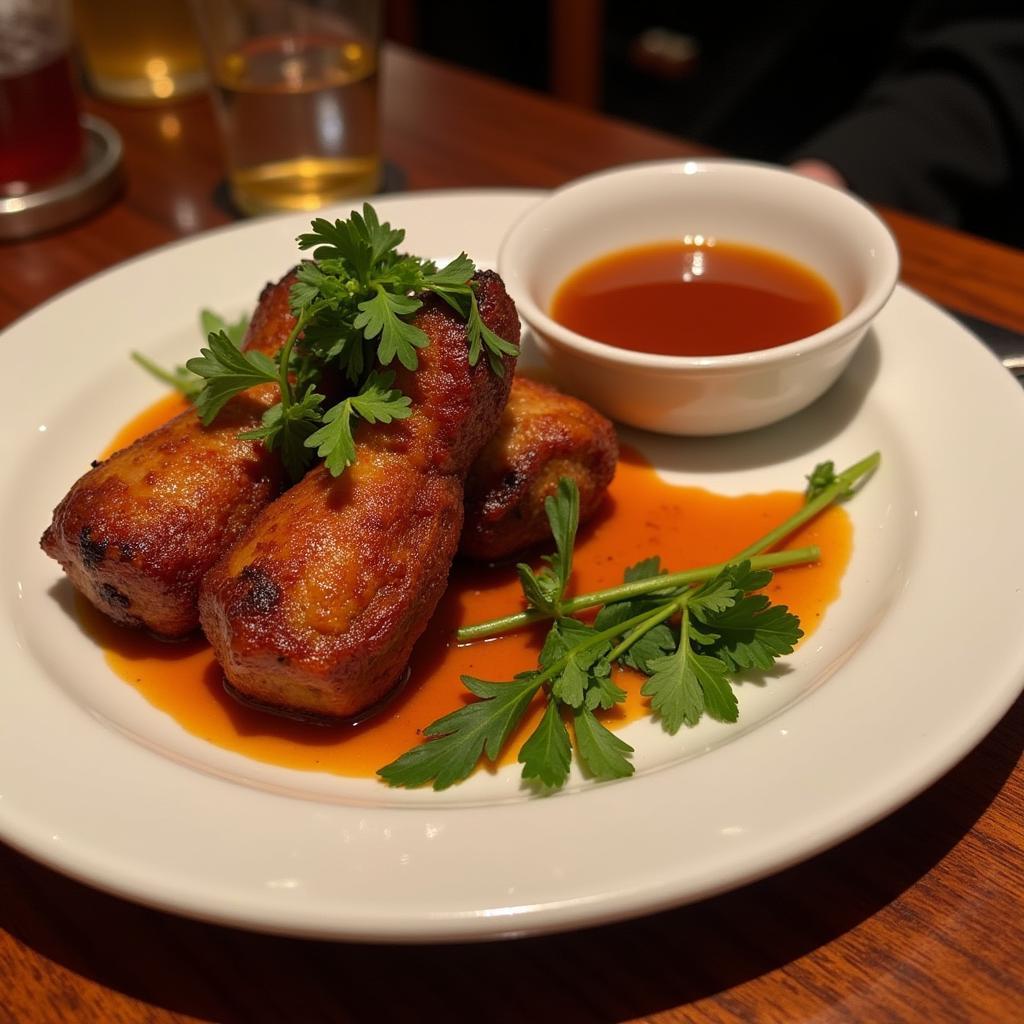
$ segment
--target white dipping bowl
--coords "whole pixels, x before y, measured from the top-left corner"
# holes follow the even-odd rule
[[[767,425],[799,411],[825,392],[849,363],[871,322],[893,292],[899,273],[898,247],[886,226],[870,208],[847,193],[772,166],[733,160],[692,159],[635,164],[590,175],[553,191],[512,227],[501,246],[497,267],[558,382],[621,423],[668,434],[707,435],[731,433]],[[697,235],[769,249],[799,261],[825,278],[839,299],[843,318],[816,334],[761,351],[704,357],[657,355],[624,350],[578,334],[553,320],[548,313],[554,292],[571,273],[597,257],[633,246]]]

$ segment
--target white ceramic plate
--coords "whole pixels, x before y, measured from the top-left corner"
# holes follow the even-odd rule
[[[524,795],[515,769],[480,774],[447,793],[391,791],[377,782],[286,770],[251,761],[192,737],[112,674],[69,610],[68,587],[37,545],[55,503],[119,426],[160,393],[126,358],[133,347],[163,361],[178,361],[196,350],[196,310],[205,305],[230,313],[251,307],[264,280],[279,276],[297,256],[293,242],[306,217],[247,223],[169,247],[92,279],[17,322],[3,337],[7,409],[0,447],[0,510],[4,613],[0,631],[0,835],[18,849],[68,874],[130,899],[205,919],[276,932],[366,940],[454,940],[553,930],[621,918],[694,900],[762,876],[831,845],[904,803],[962,757],[1010,706],[1024,679],[1024,533],[1024,399],[1017,384],[972,337],[927,302],[900,288],[841,382],[805,413],[754,435],[691,441],[627,434],[668,477],[730,493],[793,488],[822,457],[844,465],[881,448],[884,467],[850,506],[856,547],[840,598],[812,638],[766,686],[741,686],[739,725],[707,723],[670,739],[646,721],[622,734],[637,748],[635,778],[600,786],[573,779],[565,792],[543,800]],[[504,191],[401,196],[378,201],[380,214],[407,228],[409,249],[444,257],[465,248],[480,262],[493,260],[503,232],[539,195]]]

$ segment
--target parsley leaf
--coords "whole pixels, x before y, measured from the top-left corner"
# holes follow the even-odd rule
[[[708,624],[718,638],[708,650],[731,671],[755,668],[764,671],[770,669],[777,658],[791,652],[803,633],[799,626],[799,619],[783,605],[771,605],[769,598],[762,594],[754,594],[739,600],[729,609],[714,617]]]
[[[627,777],[634,773],[634,766],[625,755],[634,752],[632,747],[601,724],[590,709],[584,706],[575,712],[574,727],[577,751],[583,764],[589,773],[596,778],[604,780]]]
[[[689,611],[705,622],[711,617],[733,606],[741,592],[733,581],[730,567],[726,567],[718,576],[708,581],[694,593],[688,604]]]
[[[556,545],[556,554],[544,556],[558,585],[559,598],[564,594],[571,574],[573,550],[578,529],[580,503],[578,486],[571,478],[562,477],[559,481],[556,493],[545,498],[545,511]]]
[[[431,723],[424,731],[427,740],[377,772],[389,785],[415,787],[432,781],[434,790],[442,790],[468,777],[483,753],[492,761],[496,760],[509,735],[521,719],[541,684],[536,673],[527,673],[511,682],[488,682],[468,676],[462,676],[462,683],[480,699]]]
[[[624,651],[619,660],[627,667],[635,669],[644,674],[651,674],[651,661],[660,657],[667,652],[674,650],[676,643],[672,630],[666,624],[658,624],[643,634]]]
[[[447,298],[450,295],[461,294],[468,295],[470,291],[469,282],[475,272],[475,265],[463,251],[441,269],[425,275],[423,281],[425,287]]]
[[[503,356],[519,354],[519,347],[501,338],[484,324],[470,279],[474,269],[466,254],[462,253],[439,271],[426,275],[423,279],[423,286],[438,294],[467,321],[467,333],[470,344],[469,359],[470,366],[476,366],[482,353],[486,353],[492,371],[500,376],[504,373]]]
[[[204,337],[209,337],[210,334],[223,332],[237,347],[241,348],[249,325],[250,319],[247,314],[243,314],[233,324],[212,310],[204,308],[200,312],[200,325]]]
[[[522,776],[525,780],[538,782],[551,789],[562,787],[568,777],[571,760],[571,746],[568,733],[560,713],[557,701],[549,700],[542,719],[520,750],[518,760],[523,766]]]
[[[286,408],[279,402],[265,411],[259,428],[240,434],[239,438],[262,440],[270,450],[279,450],[285,467],[292,479],[299,479],[310,466],[312,455],[305,443],[310,434],[316,429],[325,397],[310,387],[300,401],[294,403]]]
[[[676,641],[670,629],[665,624],[658,624],[647,630],[625,649],[618,659],[624,666],[648,673],[648,661],[676,648]],[[657,591],[638,597],[605,603],[598,612],[594,622],[595,629],[604,630],[646,611],[654,611],[663,605],[666,598],[674,595],[674,590]],[[624,584],[656,578],[664,573],[658,556],[652,556],[624,570]]]
[[[421,301],[406,295],[395,295],[378,286],[376,295],[358,305],[360,312],[353,321],[353,326],[358,330],[362,330],[367,341],[380,336],[377,352],[378,361],[383,366],[389,365],[396,357],[406,369],[415,370],[418,364],[417,349],[425,347],[428,343],[427,335],[419,328],[399,318],[414,312],[423,306]]]
[[[658,591],[637,597],[620,600],[610,600],[601,607],[595,619],[595,627],[602,630],[631,617],[640,612],[658,606],[671,592],[671,587],[668,592]],[[653,579],[664,574],[659,557],[653,556],[625,569],[623,576],[625,584]]]
[[[674,735],[683,724],[696,725],[704,711],[721,720],[735,721],[737,712],[736,700],[726,678],[727,666],[716,658],[696,652],[691,645],[688,609],[683,610],[683,619],[678,646],[674,653],[651,660],[649,664],[652,673],[641,689],[642,695],[651,697],[652,710],[659,716],[666,731]]]
[[[336,220],[333,224],[324,218],[316,218],[312,223],[312,232],[301,235],[298,240],[300,249],[314,249],[314,258],[318,261],[335,259],[343,262],[355,278],[364,285],[369,282],[371,269],[388,253],[396,249],[406,236],[404,230],[391,228],[390,224],[381,224],[373,207],[368,203],[364,203],[362,215],[356,211],[352,211],[347,221]]]
[[[625,701],[627,696],[626,691],[619,687],[611,678],[611,665],[608,659],[603,656],[592,667],[590,677],[590,684],[585,696],[585,706],[593,711],[599,708],[609,710],[617,703]]]
[[[205,379],[206,383],[195,402],[203,425],[209,425],[230,398],[251,387],[265,383],[278,383],[278,370],[272,359],[259,352],[244,353],[238,349],[223,330],[208,336],[208,348],[201,349],[201,356],[190,359],[185,365],[188,370]]]
[[[839,480],[832,459],[816,465],[812,473],[806,477],[808,483],[805,493],[805,500],[809,502],[818,496]],[[836,500],[842,500],[849,497],[852,493],[852,487],[844,489],[838,496]]]
[[[556,621],[549,632],[539,658],[540,667],[552,673],[550,678],[552,694],[570,707],[577,708],[583,704],[585,693],[592,684],[597,682],[594,673],[599,661],[609,651],[609,642],[598,640],[599,634],[597,630],[573,618],[563,618]]]
[[[156,379],[178,391],[191,402],[195,401],[203,387],[203,379],[181,365],[166,369],[138,351],[133,351],[130,355],[133,360]],[[200,313],[200,323],[203,338],[222,331],[238,347],[242,346],[249,324],[249,317],[244,314],[236,322],[231,323],[218,314],[208,309],[203,309]]]
[[[539,573],[535,573],[531,567],[524,563],[517,563],[516,569],[523,592],[529,605],[549,615],[557,614],[558,589],[556,580],[549,574],[544,574],[543,570]]]
[[[584,701],[584,697],[588,684],[588,674],[575,653],[568,655],[565,667],[552,685],[552,694],[559,700],[571,707],[576,708],[580,707]]]
[[[347,312],[324,309],[317,315],[316,319],[305,327],[299,344],[302,352],[310,354],[315,365],[336,367],[351,385],[357,385],[373,361],[373,346],[365,341],[361,332],[354,329],[351,316]]]
[[[675,649],[676,641],[670,629],[663,623],[646,628],[628,644],[617,659],[623,666],[649,674],[648,664],[650,660]],[[645,612],[654,612],[664,605],[666,599],[676,594],[670,587],[667,591],[655,591],[641,596],[615,601],[610,601],[602,606],[595,618],[594,625],[597,630],[605,630]],[[664,574],[659,556],[652,556],[624,570],[624,584],[654,579]]]
[[[336,310],[346,294],[352,295],[353,290],[331,275],[326,273],[318,264],[306,261],[300,264],[295,273],[296,281],[292,284],[289,295],[291,311],[297,320],[308,309],[312,308]]]
[[[556,543],[556,553],[542,557],[548,565],[536,574],[526,563],[519,563],[516,568],[524,594],[529,604],[545,613],[553,615],[557,614],[560,601],[564,594],[572,569],[572,554],[579,521],[579,492],[574,480],[564,477],[559,480],[556,495],[549,495],[545,500],[545,511]]]
[[[497,376],[502,376],[504,372],[502,357],[506,355],[518,355],[519,347],[502,339],[484,323],[480,313],[475,294],[473,293],[467,323],[468,336],[470,344],[469,353],[469,364],[474,367],[480,359],[481,350],[485,352],[492,370]]]
[[[664,574],[665,570],[661,566],[660,556],[654,555],[624,569],[623,577],[625,583],[654,578]]]
[[[395,375],[393,371],[376,371],[367,379],[360,392],[334,405],[323,414],[321,427],[305,437],[303,444],[308,448],[316,448],[319,456],[325,459],[326,466],[333,476],[337,476],[357,459],[352,424],[353,416],[359,417],[372,424],[377,422],[388,423],[411,416],[411,400],[393,387]]]

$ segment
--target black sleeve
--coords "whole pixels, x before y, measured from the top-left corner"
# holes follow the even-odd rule
[[[815,158],[831,164],[844,175],[852,189],[867,199],[905,209],[937,221],[1024,245],[1024,16],[961,20],[909,39],[905,59],[870,88],[856,108],[802,144],[792,159]]]

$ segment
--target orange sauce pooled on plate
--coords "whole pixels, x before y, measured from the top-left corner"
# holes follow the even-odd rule
[[[675,356],[714,356],[762,350],[804,338],[837,322],[841,317],[840,303],[829,285],[813,270],[779,253],[747,245],[718,241],[697,236],[678,241],[636,246],[607,254],[580,267],[562,283],[552,299],[550,314],[558,323],[588,338],[631,351]]]
[[[447,593],[414,652],[408,684],[375,719],[358,726],[320,727],[298,724],[244,707],[224,692],[221,673],[206,642],[202,638],[170,645],[112,624],[83,600],[77,604],[83,624],[102,647],[113,671],[194,735],[257,760],[294,769],[367,777],[420,741],[421,728],[472,699],[459,680],[462,673],[493,680],[511,679],[515,673],[535,666],[544,633],[541,627],[461,647],[453,642],[457,627],[501,616],[522,607],[522,598],[513,567],[486,568],[456,563]],[[803,498],[796,492],[785,492],[729,497],[664,482],[640,454],[625,446],[613,484],[600,512],[581,529],[574,561],[573,592],[581,593],[621,583],[623,569],[655,553],[671,571],[725,560],[797,510]],[[844,509],[833,508],[790,538],[786,546],[818,545],[823,553],[819,564],[780,570],[767,590],[773,601],[786,604],[800,617],[805,634],[812,632],[829,604],[836,598],[851,549],[852,527]],[[605,724],[614,729],[648,713],[648,702],[639,695],[641,676],[622,671],[617,678],[629,694],[627,702],[604,714]],[[110,451],[151,430],[184,407],[180,399],[165,399],[126,426],[113,442]],[[540,716],[536,707],[510,742],[501,763],[513,763],[519,747]]]
[[[105,459],[115,452],[125,447],[161,426],[173,418],[192,407],[183,396],[175,392],[160,399],[131,420],[121,428],[101,454],[101,458]]]

